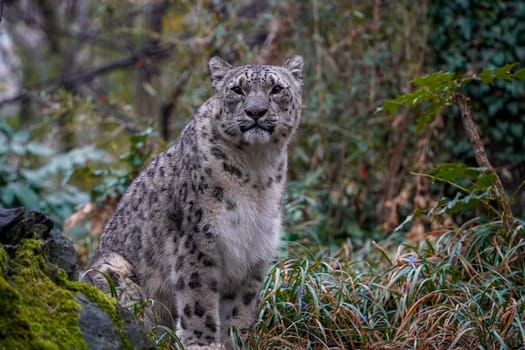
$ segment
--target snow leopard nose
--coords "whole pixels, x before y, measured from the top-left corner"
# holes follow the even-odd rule
[[[267,109],[265,107],[255,106],[250,106],[246,108],[245,109],[245,113],[251,118],[256,121],[262,117],[267,113]]]

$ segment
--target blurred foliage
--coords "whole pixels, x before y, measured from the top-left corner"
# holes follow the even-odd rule
[[[99,3],[61,0],[53,7],[50,1],[25,0],[7,5],[2,25],[16,49],[10,54],[12,85],[23,87],[12,103],[4,103],[0,95],[0,119],[16,132],[28,132],[30,143],[37,142],[50,151],[47,156],[24,158],[25,165],[12,161],[1,171],[5,180],[0,188],[3,206],[39,206],[51,192],[41,190],[42,182],[21,177],[21,168],[37,169],[64,153],[78,149],[103,150],[112,155],[111,164],[101,165],[99,156],[82,164],[70,162],[64,178],[51,177],[80,195],[62,204],[68,209],[54,216],[62,220],[89,200],[102,207],[108,198],[117,198],[150,156],[165,147],[155,135],[172,142],[195,110],[211,94],[207,60],[217,54],[235,64],[251,63],[280,64],[295,52],[306,57],[303,120],[290,153],[285,239],[296,242],[311,241],[337,249],[339,243],[351,239],[357,249],[369,239],[382,239],[415,209],[432,208],[431,185],[410,175],[436,167],[441,162],[470,161],[470,150],[455,119],[432,109],[429,123],[420,123],[418,134],[412,111],[401,106],[391,116],[375,112],[378,106],[402,92],[410,94],[419,83],[411,79],[441,69],[452,73],[442,73],[444,78],[455,80],[457,71],[472,75],[482,68],[523,61],[523,4],[518,1],[395,1],[250,1],[142,1],[107,0]],[[523,104],[524,84],[496,80],[493,87],[475,82],[466,87],[481,92],[471,96],[488,144],[489,154],[500,161],[523,161]],[[3,190],[10,182],[21,183],[35,195],[23,195],[25,203],[13,200],[13,190]],[[119,162],[119,157],[129,151],[133,155]]]
[[[120,156],[120,160],[124,167],[112,168],[93,169],[92,167],[86,167],[83,169],[88,177],[100,179],[99,183],[91,190],[91,200],[99,205],[105,201],[107,197],[114,198],[120,198],[131,183],[137,176],[150,159],[153,154],[159,152],[159,148],[163,148],[152,129],[148,127],[145,131],[129,136],[129,150]]]
[[[72,214],[77,205],[88,200],[88,193],[69,183],[76,168],[84,166],[89,162],[100,162],[108,158],[108,154],[103,150],[88,146],[75,148],[68,152],[58,153],[40,142],[32,140],[27,130],[16,131],[6,123],[0,121],[0,207],[8,208],[21,206],[30,209],[39,210],[48,213],[58,222],[62,222]]]
[[[434,58],[429,63],[444,71],[473,73],[478,72],[483,68],[501,67],[514,62],[525,62],[525,3],[521,1],[495,1],[491,0],[471,1],[467,0],[447,1],[432,1],[429,7],[429,18],[432,22],[434,29],[429,37],[429,44],[435,53]],[[488,153],[495,165],[505,165],[524,161],[525,141],[523,127],[525,123],[525,82],[516,80],[510,81],[498,81],[490,86],[475,82],[466,87],[465,91],[473,103],[473,110],[485,138]],[[449,112],[445,118],[445,130],[442,142],[446,146],[445,150],[459,159],[472,160],[472,154],[461,133],[454,132],[458,126],[457,118],[453,118],[453,113]]]

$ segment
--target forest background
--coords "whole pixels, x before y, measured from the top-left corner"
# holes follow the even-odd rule
[[[152,155],[167,148],[196,109],[212,94],[207,62],[215,54],[235,64],[256,63],[281,64],[289,56],[300,53],[305,59],[303,120],[290,152],[289,180],[281,257],[332,255],[342,259],[367,259],[369,248],[379,241],[393,254],[400,242],[419,242],[467,222],[474,217],[487,217],[484,210],[470,202],[455,211],[444,212],[439,218],[421,215],[400,226],[408,215],[444,205],[454,206],[457,188],[421,174],[444,163],[461,163],[474,168],[478,166],[456,107],[437,109],[421,128],[416,118],[428,105],[397,108],[385,114],[384,102],[417,89],[414,78],[439,71],[452,72],[455,77],[475,77],[483,71],[518,63],[507,70],[516,72],[525,63],[525,2],[488,0],[319,1],[263,0],[139,1],[3,0],[0,27],[0,207],[24,207],[45,212],[75,241],[82,266],[93,251],[98,236],[126,187]],[[461,90],[472,99],[472,113],[483,138],[485,150],[510,196],[515,217],[523,217],[524,196],[520,190],[525,172],[525,81],[509,79],[474,80]]]

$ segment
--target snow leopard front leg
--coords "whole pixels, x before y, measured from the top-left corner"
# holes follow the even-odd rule
[[[224,326],[222,335],[224,344],[229,344],[229,327],[233,326],[242,337],[253,327],[256,320],[256,310],[259,300],[259,296],[268,264],[264,263],[260,263],[252,269],[246,278],[242,282],[240,288],[235,290],[227,291],[221,295],[221,301],[220,312],[221,322]]]
[[[220,332],[219,301],[219,280],[220,272],[219,259],[215,256],[216,246],[211,234],[206,232],[185,236],[175,266],[175,294],[178,318],[177,323],[177,335],[187,349],[222,349]]]

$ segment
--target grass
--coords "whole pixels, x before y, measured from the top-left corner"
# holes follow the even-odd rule
[[[314,261],[307,259],[286,259],[275,264],[267,278],[261,301],[256,328],[241,345],[245,348],[320,349],[516,349],[525,347],[525,233],[522,225],[509,229],[501,222],[482,223],[470,222],[462,227],[444,233],[437,238],[416,244],[404,244],[391,256],[379,244],[358,253],[350,261],[336,257],[326,257]]]

